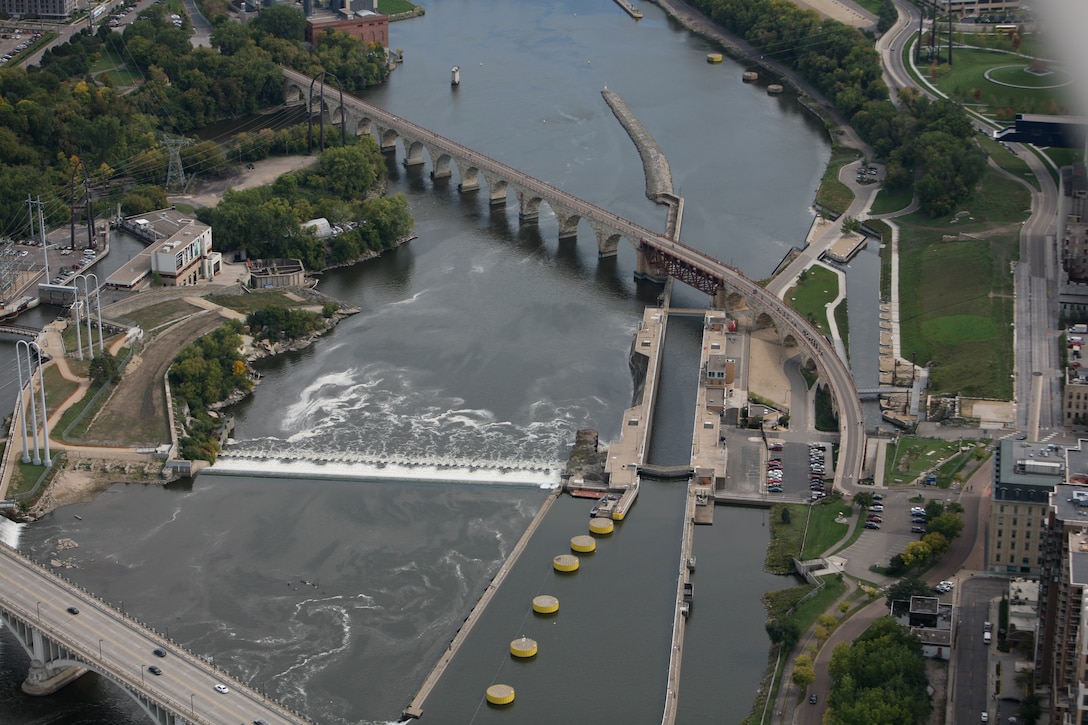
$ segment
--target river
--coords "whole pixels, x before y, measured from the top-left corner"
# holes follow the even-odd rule
[[[4,527],[4,535],[35,557],[63,559],[68,576],[321,723],[383,722],[396,718],[542,502],[579,428],[596,427],[605,441],[615,438],[632,390],[627,356],[645,304],[654,302],[660,289],[632,282],[634,251],[624,242],[617,259],[598,260],[593,235],[584,223],[577,241],[557,243],[554,220],[543,214],[539,227],[519,227],[515,205],[494,211],[481,199],[392,163],[389,191],[407,193],[419,238],[373,262],[325,274],[319,288],[362,309],[311,349],[262,363],[264,382],[238,409],[237,448],[315,460],[337,453],[445,460],[478,485],[454,484],[435,475],[429,482],[334,480],[323,475],[351,469],[348,464],[313,466],[315,476],[203,475],[188,486],[118,485],[93,502],[67,507],[29,527]],[[741,67],[704,61],[714,46],[679,28],[650,4],[636,23],[613,4],[482,0],[427,6],[426,16],[392,25],[391,41],[407,58],[385,87],[370,90],[366,98],[406,118],[649,227],[662,230],[666,211],[646,199],[639,155],[599,94],[605,85],[618,92],[661,146],[686,205],[682,239],[758,278],[766,277],[790,246],[801,244],[811,220],[810,203],[829,153],[825,132],[793,100],[741,82]],[[760,571],[766,540],[765,513],[741,510],[718,513],[722,524],[697,534],[700,574],[709,580],[692,620],[701,640],[685,670],[697,684],[680,710],[734,723],[746,716],[766,659],[760,594],[780,584]],[[92,675],[50,698],[34,700],[17,692],[27,660],[7,636],[0,639],[0,711],[11,724],[144,723],[138,709]],[[666,513],[676,510],[676,489],[648,487],[625,531],[661,538],[660,551],[644,543],[648,569],[659,569],[677,543]],[[658,638],[659,604],[594,612],[595,633],[617,623],[634,637]],[[565,499],[548,518],[544,542],[585,525],[584,506]],[[691,427],[690,412],[655,422],[665,449],[682,444]],[[515,485],[461,465],[465,460],[532,472]],[[659,682],[661,664],[624,659],[638,682]],[[704,296],[678,285],[675,304],[705,305]],[[451,89],[448,76],[453,65],[462,66],[462,85]],[[639,582],[654,599],[665,587],[656,580]],[[639,721],[652,722],[654,710],[644,705]],[[79,546],[56,553],[61,538]]]

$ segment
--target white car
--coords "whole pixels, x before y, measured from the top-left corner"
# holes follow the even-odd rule
[[[882,512],[884,509],[883,505],[879,504],[875,504],[869,507],[869,511],[874,512]]]
[[[217,684],[213,687],[218,693],[225,694],[229,693],[229,688],[222,684]]]

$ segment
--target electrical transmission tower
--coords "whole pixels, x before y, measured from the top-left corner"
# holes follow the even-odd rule
[[[180,149],[184,146],[188,145],[190,141],[182,136],[178,138],[164,138],[162,142],[169,150],[170,154],[166,185],[167,189],[183,189],[186,182],[185,174],[183,168],[180,153]]]

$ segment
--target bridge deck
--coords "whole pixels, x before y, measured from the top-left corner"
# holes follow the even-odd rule
[[[145,704],[173,717],[173,721],[214,725],[263,719],[271,725],[311,723],[308,719],[280,705],[208,662],[72,583],[65,580],[6,545],[0,544],[0,616],[25,646],[45,646],[48,651],[31,654],[49,669],[61,670],[75,665],[98,672]],[[154,677],[132,664],[157,660],[151,652],[160,647],[168,654],[158,662],[164,674]],[[225,684],[231,692],[222,695],[213,688],[218,684]],[[71,614],[69,606],[79,611]]]

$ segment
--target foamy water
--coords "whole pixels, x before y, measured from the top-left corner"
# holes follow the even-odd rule
[[[19,544],[21,530],[24,525],[15,523],[3,517],[0,517],[0,542],[17,549]]]
[[[560,484],[559,468],[519,468],[520,462],[505,465],[486,464],[471,466],[460,464],[367,461],[322,463],[316,460],[285,460],[269,457],[236,457],[225,454],[212,466],[203,470],[201,475],[236,475],[289,478],[308,478],[368,481],[399,481],[519,486],[546,488],[555,488]]]

